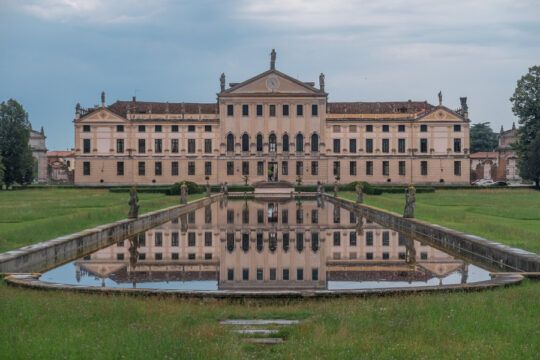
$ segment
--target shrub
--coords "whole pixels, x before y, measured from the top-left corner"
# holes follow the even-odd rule
[[[190,181],[186,181],[187,188],[188,194],[199,194],[204,192],[204,187],[200,186],[195,183]],[[168,194],[171,195],[180,195],[182,182],[177,182],[169,188]]]

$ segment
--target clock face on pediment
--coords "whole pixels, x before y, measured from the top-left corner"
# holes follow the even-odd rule
[[[279,80],[277,76],[269,76],[266,80],[266,86],[268,90],[272,92],[278,89],[280,84]]]
[[[240,84],[236,84],[230,89],[225,91],[226,95],[241,94],[275,94],[279,93],[296,94],[304,94],[310,96],[320,96],[321,92],[308,83],[304,83],[284,74],[275,72],[261,74]]]

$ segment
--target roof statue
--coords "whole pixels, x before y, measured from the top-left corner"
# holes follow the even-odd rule
[[[325,76],[322,72],[319,77],[320,91],[323,92],[324,92],[325,84]]]
[[[515,122],[513,122],[512,129],[512,130],[516,130]]]
[[[76,114],[80,114],[81,107],[80,103],[77,103],[75,108],[76,110]]]
[[[442,93],[440,90],[438,94],[439,102],[439,106],[442,106]]]
[[[225,75],[223,72],[220,77],[220,86],[221,92],[225,91],[225,84],[226,78],[225,80]]]
[[[102,107],[105,107],[105,93],[106,92],[102,91],[101,96],[101,103]]]
[[[40,132],[43,136],[44,134],[44,129],[42,125],[41,128]]]
[[[271,56],[270,68],[271,70],[275,70],[276,53],[275,49],[272,49]]]
[[[461,106],[463,113],[467,113],[468,112],[467,97],[460,97]]]

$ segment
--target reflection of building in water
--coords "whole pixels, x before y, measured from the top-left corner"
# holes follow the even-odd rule
[[[345,210],[327,203],[324,209],[318,207],[315,201],[296,202],[292,201],[281,203],[230,201],[224,204],[214,203],[173,221],[140,234],[134,239],[121,242],[97,252],[76,263],[78,269],[102,278],[109,278],[119,283],[158,281],[218,280],[219,289],[311,288],[316,289],[326,288],[328,281],[336,280],[351,281],[381,280],[402,281],[426,281],[434,277],[442,278],[457,270],[466,273],[466,265],[443,252],[422,244],[372,222],[359,218]]]

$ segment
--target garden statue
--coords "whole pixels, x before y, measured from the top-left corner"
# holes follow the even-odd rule
[[[210,197],[211,193],[211,188],[209,182],[209,178],[210,177],[206,176],[206,197]]]
[[[228,195],[228,185],[226,181],[223,185],[223,191],[224,195]]]
[[[336,197],[337,197],[338,189],[339,191],[338,185],[338,181],[336,178],[336,181],[334,183],[334,192],[333,196]]]
[[[406,191],[405,196],[406,203],[405,206],[403,218],[414,218],[415,202],[415,196],[416,192],[415,188],[412,183],[411,183]]]
[[[187,204],[187,186],[185,182],[183,182],[180,188],[180,204]]]
[[[363,203],[363,191],[362,193],[363,186],[361,182],[358,182],[356,185],[357,200],[355,201],[358,203]]]
[[[322,194],[322,185],[320,181],[318,181],[317,184],[317,192],[319,196]]]
[[[138,202],[138,197],[137,192],[135,186],[133,186],[130,191],[130,197],[129,204],[130,208],[128,216],[128,218],[133,219],[139,218],[138,217],[138,211],[139,207]]]

